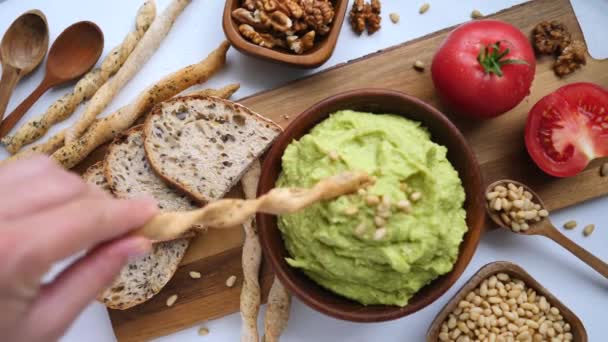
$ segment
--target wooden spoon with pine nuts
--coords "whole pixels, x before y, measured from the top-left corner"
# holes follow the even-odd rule
[[[525,185],[519,182],[511,180],[500,180],[488,185],[486,192],[486,209],[490,217],[496,224],[513,232],[528,235],[541,235],[549,238],[562,246],[608,279],[608,265],[604,262],[565,236],[553,225],[548,217],[548,213],[541,198],[535,192]]]

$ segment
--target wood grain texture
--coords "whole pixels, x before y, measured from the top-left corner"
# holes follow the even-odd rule
[[[498,273],[507,273],[510,277],[523,280],[527,287],[535,290],[537,294],[545,296],[551,305],[558,308],[565,321],[571,325],[571,332],[573,335],[573,341],[580,342],[586,342],[588,339],[586,331],[584,326],[578,317],[567,307],[554,296],[528,273],[518,265],[503,261],[499,261],[485,265],[465,283],[462,287],[439,312],[429,328],[427,332],[427,342],[434,342],[439,341],[438,336],[440,332],[442,323],[446,320],[451,312],[457,307],[458,303],[466,297],[468,293],[477,288],[486,279]]]
[[[589,81],[608,87],[608,61],[592,60],[589,56],[587,66],[562,80],[553,75],[551,58],[539,58],[531,95],[508,114],[490,121],[474,122],[453,118],[472,146],[480,164],[486,184],[502,178],[519,180],[533,187],[544,200],[549,209],[563,208],[605,194],[608,190],[608,178],[599,178],[600,161],[596,160],[580,175],[567,179],[557,179],[544,175],[528,156],[524,145],[523,134],[527,112],[542,96],[568,83],[579,81]],[[110,311],[110,317],[119,341],[141,341],[175,332],[205,320],[214,319],[237,311],[239,306],[242,236],[239,229],[238,238],[228,239],[220,246],[202,241],[189,251],[190,255],[200,253],[200,249],[211,248],[221,253],[201,259],[189,258],[166,288],[154,299],[126,312]],[[381,87],[401,91],[420,98],[436,106],[450,117],[450,111],[441,105],[434,91],[429,70],[419,73],[411,67],[419,59],[429,66],[434,53],[450,29],[446,29],[435,33],[335,67],[304,79],[292,82],[282,87],[245,98],[239,102],[285,126],[297,115],[312,105],[333,94],[362,87]],[[566,23],[576,39],[582,39],[582,34],[568,0],[538,0],[511,8],[492,16],[512,23],[528,33],[538,21],[556,19]],[[266,295],[272,276],[266,266],[262,272],[263,293]],[[231,273],[239,276],[237,286],[230,289],[225,287],[225,281]],[[181,296],[171,309],[164,305],[166,297],[174,293]],[[203,279],[196,281],[190,280],[187,273],[195,268],[203,273]],[[226,231],[208,231],[207,237],[226,233]]]

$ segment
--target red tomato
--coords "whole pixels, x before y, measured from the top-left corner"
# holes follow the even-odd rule
[[[463,115],[478,118],[490,118],[504,113],[517,105],[530,93],[530,89],[535,73],[535,58],[533,50],[526,36],[518,29],[512,25],[498,20],[476,20],[461,25],[450,33],[440,47],[433,60],[431,69],[433,82],[442,100],[454,111]]]
[[[525,141],[528,152],[537,165],[546,173],[558,177],[567,177],[576,175],[583,170],[591,160],[608,155],[608,91],[595,84],[587,83],[574,83],[562,87],[541,99],[531,110],[527,120],[525,132]]]

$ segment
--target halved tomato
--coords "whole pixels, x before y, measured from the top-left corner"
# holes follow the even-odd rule
[[[527,119],[525,134],[525,141],[528,152],[537,165],[546,173],[558,177],[566,177],[573,176],[583,171],[590,161],[596,158],[608,156],[608,91],[600,86],[590,83],[574,83],[562,87],[542,98],[531,110]]]

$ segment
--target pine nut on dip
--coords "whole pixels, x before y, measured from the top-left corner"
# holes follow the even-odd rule
[[[354,194],[316,204],[300,212],[279,217],[278,224],[290,256],[286,261],[292,266],[300,269],[318,284],[338,294],[366,305],[379,304],[405,306],[414,294],[437,277],[450,271],[458,256],[459,246],[467,229],[463,207],[465,192],[458,174],[446,157],[447,149],[433,142],[427,130],[418,123],[396,115],[367,113],[344,110],[335,113],[315,127],[298,141],[292,142],[283,153],[282,172],[276,186],[309,187],[321,179],[348,170],[364,171],[373,176],[376,182],[365,189]]]

